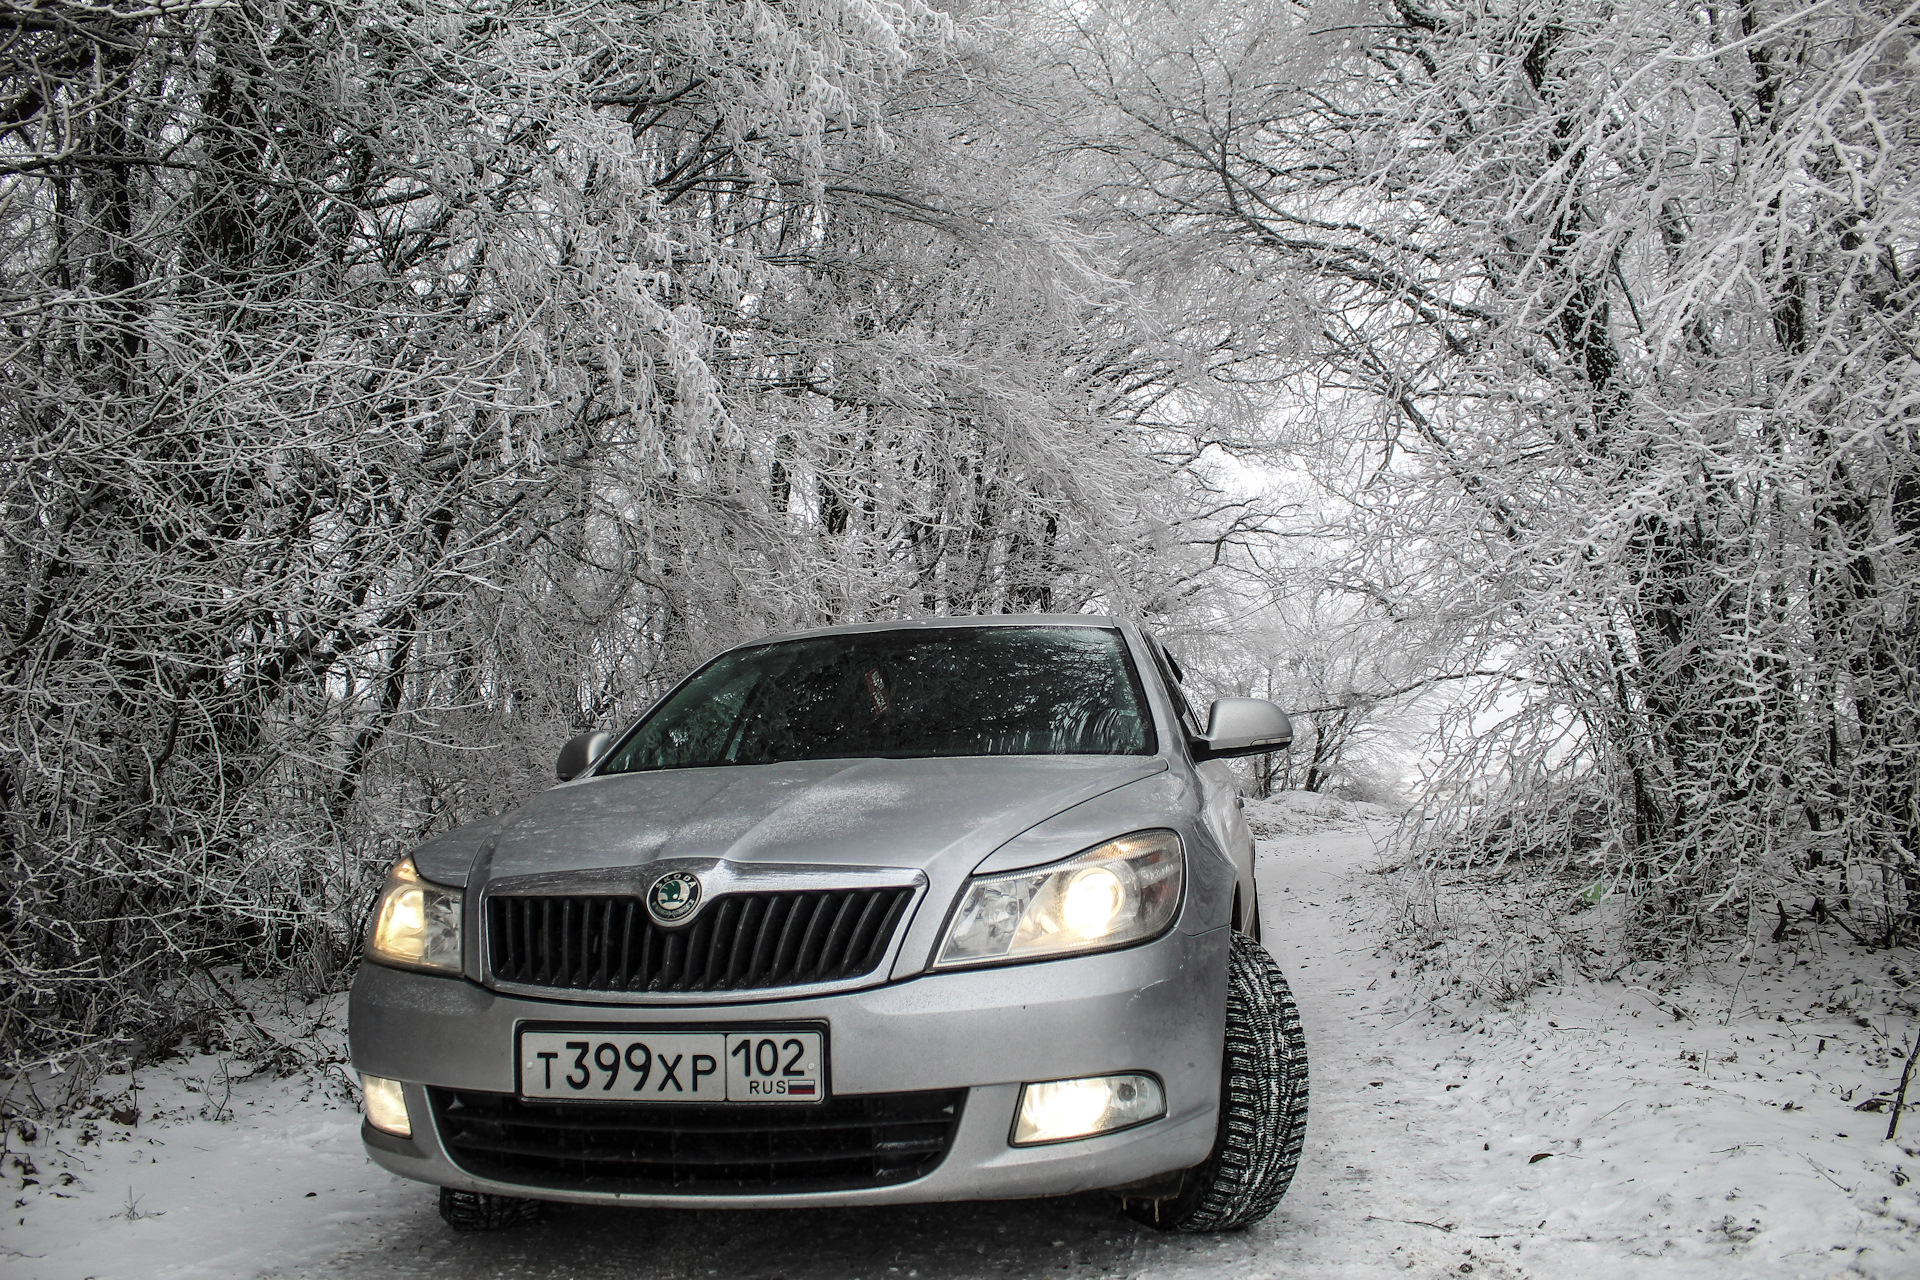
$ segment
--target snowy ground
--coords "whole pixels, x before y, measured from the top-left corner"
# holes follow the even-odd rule
[[[11,1209],[0,1228],[0,1274],[11,1280],[224,1277],[693,1277],[902,1280],[968,1277],[1435,1277],[1916,1277],[1920,1272],[1920,1125],[1912,1116],[1898,1144],[1883,1141],[1886,1115],[1859,1109],[1892,1090],[1913,1017],[1886,1001],[1888,965],[1914,960],[1823,945],[1760,955],[1741,973],[1698,973],[1687,986],[1657,990],[1616,981],[1533,994],[1521,1006],[1452,1018],[1420,1000],[1370,930],[1373,837],[1331,812],[1310,831],[1263,842],[1261,876],[1267,942],[1291,977],[1311,1041],[1315,1076],[1307,1158],[1286,1202],[1259,1228],[1225,1237],[1168,1237],[1133,1228],[1096,1195],[1034,1202],[842,1211],[664,1213],[557,1208],[541,1226],[492,1237],[455,1237],[441,1226],[429,1190],[384,1175],[360,1154],[356,1114],[307,1082],[241,1078],[206,1056],[141,1073],[136,1125],[126,1078],[107,1082],[93,1119],[10,1143],[4,1166]],[[337,1036],[338,1003],[306,1013],[331,1018]]]

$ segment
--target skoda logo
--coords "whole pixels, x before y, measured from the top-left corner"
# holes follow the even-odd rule
[[[646,904],[649,915],[660,925],[669,926],[683,922],[697,909],[702,897],[702,886],[696,876],[686,871],[675,871],[667,874],[655,882],[647,893]]]

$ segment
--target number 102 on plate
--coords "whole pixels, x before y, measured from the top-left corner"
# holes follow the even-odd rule
[[[529,1098],[642,1102],[818,1102],[825,1096],[825,1052],[821,1031],[768,1029],[689,1033],[578,1029],[521,1031],[519,1038],[520,1095]]]

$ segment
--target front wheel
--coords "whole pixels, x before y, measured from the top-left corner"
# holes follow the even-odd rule
[[[1298,1013],[1283,975],[1262,945],[1237,931],[1231,937],[1221,1105],[1215,1147],[1204,1162],[1182,1175],[1177,1192],[1167,1198],[1122,1197],[1124,1211],[1137,1221],[1168,1231],[1209,1232],[1240,1228],[1265,1219],[1279,1202],[1291,1181],[1303,1149],[1307,1116],[1308,1074],[1306,1047]]]
[[[534,1200],[442,1187],[439,1193],[439,1212],[444,1221],[454,1230],[460,1232],[476,1232],[498,1230],[537,1222],[542,1215],[542,1203]]]

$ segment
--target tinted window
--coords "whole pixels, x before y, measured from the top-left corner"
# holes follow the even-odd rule
[[[715,660],[663,702],[610,758],[600,773],[831,758],[1051,754],[1148,754],[1155,748],[1139,686],[1118,632],[1087,627],[916,628],[780,642],[734,651]]]

